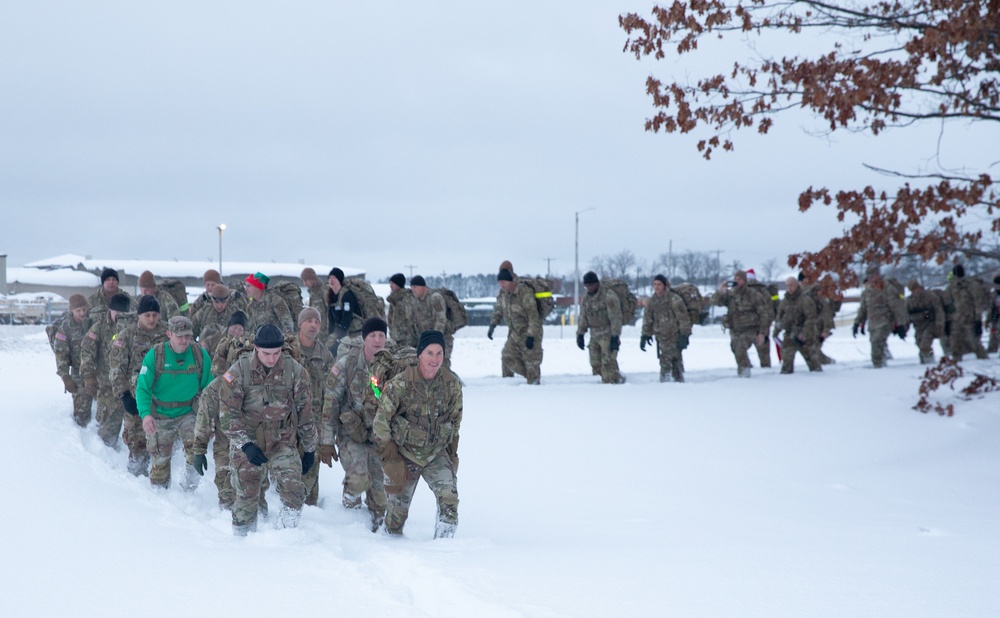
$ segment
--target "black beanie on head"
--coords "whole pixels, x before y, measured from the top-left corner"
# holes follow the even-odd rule
[[[284,336],[279,328],[272,324],[266,324],[257,329],[254,340],[254,345],[258,348],[270,349],[279,348],[284,344]]]
[[[109,278],[114,278],[115,280],[120,282],[119,274],[116,269],[108,268],[104,268],[101,275],[100,279],[102,284]]]
[[[592,271],[588,271],[583,277],[583,283],[588,284],[599,283],[598,277],[596,273]]]
[[[362,328],[362,339],[365,339],[371,332],[378,332],[387,333],[387,322],[378,317],[371,317],[364,321]]]
[[[240,325],[246,328],[247,324],[247,318],[246,314],[242,311],[236,311],[230,317],[227,324],[227,328],[234,325]]]
[[[953,273],[956,277],[960,278],[964,277],[965,273],[964,266],[961,264],[956,264],[953,268]]]
[[[160,312],[160,306],[156,298],[150,295],[145,295],[139,298],[136,314],[140,315],[149,312]]]
[[[658,275],[654,276],[654,281],[659,281],[665,286],[669,287],[669,284],[667,278],[662,274],[656,274]]]
[[[122,293],[118,293],[112,297],[109,303],[109,309],[121,312],[128,312],[130,308],[130,302],[129,297]]]
[[[331,276],[335,277],[342,285],[345,278],[344,272],[339,268],[335,267],[331,269],[327,277]]]
[[[498,281],[513,281],[513,274],[509,269],[504,268],[499,271],[497,278]]]
[[[420,334],[417,347],[417,355],[419,356],[428,345],[435,344],[439,344],[444,351],[445,343],[443,334],[439,331],[433,330],[425,330]]]
[[[421,275],[417,275],[411,278],[411,287],[416,286],[427,286],[425,279]]]
[[[405,276],[401,273],[396,273],[389,278],[389,281],[396,284],[398,287],[403,288],[406,284],[406,280]]]

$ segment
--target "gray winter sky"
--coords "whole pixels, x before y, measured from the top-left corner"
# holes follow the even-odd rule
[[[226,223],[222,258],[340,264],[366,269],[375,279],[400,271],[426,274],[494,272],[502,259],[511,259],[519,272],[534,273],[573,271],[575,210],[595,209],[580,215],[580,268],[584,272],[594,256],[628,249],[649,262],[668,250],[722,250],[722,261],[741,260],[747,267],[800,250],[817,249],[840,229],[831,209],[799,214],[795,198],[806,186],[852,188],[871,182],[896,185],[863,169],[862,162],[908,170],[935,155],[937,127],[873,138],[837,133],[832,140],[814,134],[823,127],[806,116],[781,118],[769,137],[737,134],[737,152],[704,161],[693,147],[697,137],[646,134],[643,121],[653,113],[643,80],[651,72],[664,79],[727,69],[735,58],[706,48],[697,61],[638,61],[621,51],[626,37],[616,22],[620,12],[650,10],[651,2],[192,2],[86,2],[34,0],[0,5],[0,248],[12,266],[63,253],[130,258],[218,259],[218,224]],[[961,167],[975,140],[996,144],[980,132],[941,140],[946,165]]]

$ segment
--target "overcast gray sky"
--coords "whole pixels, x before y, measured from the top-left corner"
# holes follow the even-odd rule
[[[721,250],[724,263],[739,258],[747,267],[800,250],[817,249],[841,228],[830,209],[798,214],[796,196],[807,186],[855,187],[870,182],[895,184],[865,172],[860,164],[907,165],[934,154],[937,128],[877,139],[837,134],[835,141],[809,135],[822,127],[803,117],[782,119],[770,136],[737,135],[737,151],[705,162],[694,149],[695,137],[645,133],[644,120],[653,113],[643,82],[650,71],[663,79],[730,67],[734,58],[707,49],[696,62],[639,62],[622,51],[626,35],[617,25],[618,13],[650,10],[649,2],[193,2],[87,2],[33,0],[0,5],[0,247],[12,266],[67,252],[106,257],[217,259],[219,223],[225,223],[223,258],[339,264],[362,268],[378,279],[415,264],[415,274],[494,272],[500,260],[511,259],[519,272],[544,273],[549,257],[554,273],[573,273],[575,211],[594,208],[580,216],[580,271],[596,256],[628,249],[650,261],[668,250]],[[966,137],[941,144],[949,156],[969,151]]]

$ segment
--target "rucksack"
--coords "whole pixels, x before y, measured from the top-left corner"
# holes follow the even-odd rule
[[[188,311],[189,305],[185,284],[181,281],[177,279],[165,279],[158,284],[158,288],[167,292],[177,303],[180,312],[184,313]]]
[[[757,293],[764,301],[771,313],[769,317],[769,322],[773,322],[777,315],[777,305],[774,301],[774,297],[778,295],[777,284],[766,285],[756,280],[749,280],[745,283],[749,289]],[[774,288],[772,293],[771,286]]]
[[[681,297],[688,312],[690,320],[692,325],[702,325],[708,316],[708,312],[704,308],[703,297],[695,284],[688,283],[684,283],[673,287],[670,289]]]
[[[622,323],[631,325],[635,323],[638,300],[629,288],[626,282],[619,278],[601,279],[601,284],[617,295],[620,301],[622,313]]]
[[[295,283],[291,281],[283,281],[268,287],[273,290],[285,301],[290,310],[293,321],[297,321],[298,315],[304,308],[301,288]]]
[[[410,346],[405,346],[391,350],[386,348],[377,352],[369,366],[370,375],[369,388],[364,389],[363,399],[364,421],[369,430],[377,411],[382,390],[390,379],[403,372],[409,367],[418,365],[416,349]]]
[[[441,294],[445,301],[446,305],[446,319],[452,333],[467,325],[467,313],[465,308],[458,298],[455,292],[447,288],[442,287],[434,289]]]
[[[373,317],[378,317],[384,320],[386,318],[385,303],[384,299],[376,295],[371,285],[366,281],[362,279],[352,277],[344,279],[343,287],[353,292],[361,307],[362,317],[366,319]]]
[[[71,314],[72,313],[68,311],[45,327],[45,331],[51,348],[55,353],[54,346],[55,338],[58,331],[60,329]]]
[[[555,301],[552,294],[552,284],[551,280],[541,277],[528,277],[520,276],[517,280],[524,284],[533,291],[537,308],[540,318],[544,320],[553,310],[555,306]]]

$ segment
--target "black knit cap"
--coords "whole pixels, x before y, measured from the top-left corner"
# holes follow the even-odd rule
[[[345,277],[343,270],[339,268],[335,267],[331,269],[327,277],[331,276],[335,277],[341,284],[343,284]]]
[[[406,286],[406,280],[405,276],[401,273],[396,273],[389,278],[390,282],[394,283],[401,288]]]
[[[129,297],[122,293],[118,293],[112,297],[109,303],[109,309],[121,312],[128,312],[130,308],[130,302]]]
[[[953,267],[952,271],[955,277],[961,278],[965,276],[965,270],[963,264],[957,264]]]
[[[410,283],[411,287],[416,286],[426,286],[426,282],[424,278],[420,275],[415,275],[417,276],[412,277]]]
[[[247,324],[247,317],[245,313],[241,311],[237,311],[232,314],[227,323],[227,327],[235,325],[240,325],[246,328]]]
[[[284,336],[279,328],[272,324],[266,324],[258,328],[255,335],[254,342],[255,347],[260,348],[269,349],[280,348],[284,343]]]
[[[499,271],[497,278],[498,281],[513,281],[513,273],[508,269],[504,268]]]
[[[586,284],[598,283],[599,282],[597,274],[593,271],[588,271],[583,277],[583,283]]]
[[[370,333],[380,331],[378,332],[387,333],[387,322],[378,317],[373,317],[366,319],[362,326],[362,339],[366,338]]]
[[[120,282],[119,274],[117,270],[110,268],[104,268],[101,275],[101,281],[102,285],[108,278],[114,278],[115,280]]]
[[[150,295],[145,295],[139,298],[136,314],[140,315],[149,312],[160,312],[160,307],[159,303],[155,297]]]
[[[432,330],[425,330],[420,334],[417,347],[417,355],[419,356],[428,345],[435,344],[439,344],[442,348],[443,351],[445,346],[444,335],[440,331]]]
[[[662,274],[656,274],[658,275],[654,276],[654,281],[659,281],[665,286],[669,286],[669,284],[667,278]]]

